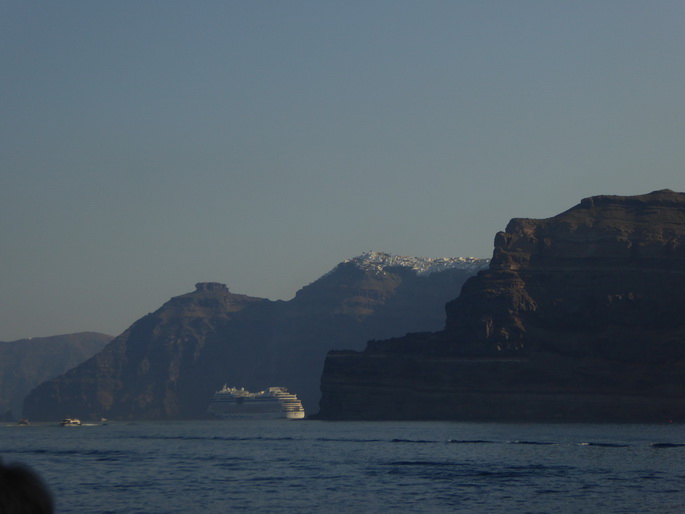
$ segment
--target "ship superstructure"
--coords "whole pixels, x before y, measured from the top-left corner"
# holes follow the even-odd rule
[[[208,409],[209,414],[220,419],[249,418],[270,418],[301,419],[305,418],[305,411],[296,394],[291,393],[284,387],[270,387],[266,390],[255,392],[248,391],[243,388],[229,387],[225,384],[222,389],[215,393]]]

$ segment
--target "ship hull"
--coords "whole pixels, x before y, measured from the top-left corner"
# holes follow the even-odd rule
[[[225,412],[214,412],[210,410],[210,414],[217,419],[289,419],[291,420],[304,419],[304,412],[287,413],[277,412],[239,411]]]

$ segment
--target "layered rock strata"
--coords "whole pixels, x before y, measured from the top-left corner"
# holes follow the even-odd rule
[[[497,233],[491,266],[466,282],[459,297],[446,305],[447,320],[443,331],[369,342],[364,352],[329,352],[324,368],[320,417],[327,419],[396,419],[642,421],[685,420],[685,194],[664,190],[640,196],[599,196],[585,199],[569,210],[549,219],[513,219],[504,232]]]

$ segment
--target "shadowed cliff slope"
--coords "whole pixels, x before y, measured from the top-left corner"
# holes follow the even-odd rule
[[[0,342],[0,415],[9,420],[21,415],[23,400],[30,390],[44,381],[57,376],[86,360],[103,348],[113,337],[108,335],[90,332],[26,339],[9,342]]]
[[[321,417],[331,419],[467,419],[638,420],[685,419],[685,194],[665,190],[637,197],[601,196],[586,199],[566,212],[545,220],[513,219],[504,232],[497,233],[491,266],[466,282],[459,297],[447,304],[447,321],[443,331],[369,343],[365,352],[331,352],[327,357],[322,382]]]
[[[171,299],[158,310],[140,319],[93,358],[61,376],[40,385],[25,400],[24,411],[33,419],[58,419],[67,415],[91,419],[103,416],[112,419],[164,419],[204,417],[211,395],[224,384],[258,390],[273,386],[284,386],[297,393],[310,413],[316,410],[319,398],[319,383],[325,355],[332,348],[356,347],[361,350],[368,339],[390,337],[414,330],[437,330],[444,324],[443,303],[457,295],[464,281],[485,265],[486,260],[440,260],[404,261],[373,252],[342,263],[318,280],[301,289],[291,301],[275,301],[234,294],[223,284],[199,283],[196,291]],[[431,269],[413,269],[411,265],[420,265]]]

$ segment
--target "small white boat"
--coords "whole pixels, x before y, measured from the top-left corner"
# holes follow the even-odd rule
[[[62,427],[63,426],[81,426],[81,422],[79,419],[75,418],[64,418],[61,422]]]

